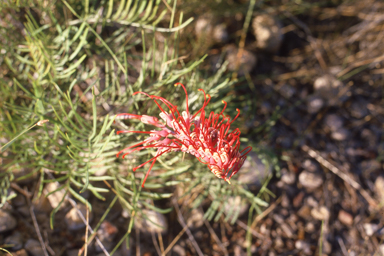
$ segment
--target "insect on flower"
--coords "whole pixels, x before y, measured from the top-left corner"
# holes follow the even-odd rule
[[[176,82],[175,86],[180,85],[183,89],[186,95],[186,110],[180,114],[178,107],[174,105],[164,98],[142,92],[137,92],[132,95],[141,94],[145,95],[152,99],[159,108],[161,112],[159,115],[163,121],[162,123],[158,118],[152,116],[123,113],[116,116],[119,119],[135,119],[139,120],[145,124],[149,124],[159,128],[158,130],[144,131],[118,131],[117,134],[126,133],[141,133],[150,135],[147,138],[140,142],[124,149],[117,153],[118,158],[122,153],[122,158],[134,152],[149,148],[156,148],[157,150],[154,157],[134,168],[133,172],[150,162],[152,162],[150,167],[147,172],[142,184],[143,187],[148,176],[158,157],[167,153],[180,151],[193,155],[202,163],[208,166],[211,172],[219,178],[223,179],[229,183],[232,176],[236,174],[244,163],[246,156],[253,148],[247,147],[239,152],[240,144],[240,130],[237,128],[230,132],[230,126],[238,117],[241,112],[237,109],[237,115],[231,120],[230,116],[225,116],[223,113],[227,106],[227,102],[223,101],[224,106],[222,111],[218,114],[211,112],[207,119],[205,109],[211,98],[204,90],[199,89],[204,95],[204,102],[202,108],[192,115],[189,111],[187,90],[184,85]]]

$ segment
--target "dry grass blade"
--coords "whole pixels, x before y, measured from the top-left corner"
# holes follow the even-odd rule
[[[46,248],[45,243],[42,237],[36,217],[34,213],[33,205],[32,205],[30,200],[27,196],[26,198],[29,206],[29,209],[33,223],[35,230],[39,240],[41,246],[44,254],[44,256],[48,256],[49,255]]]
[[[283,197],[280,197],[272,204],[261,214],[257,216],[256,217],[249,228],[254,229],[259,221],[263,219],[265,217],[276,208],[277,205],[281,202],[282,198]]]
[[[204,220],[204,223],[208,229],[211,235],[218,245],[224,254],[226,256],[228,256],[229,255],[227,250],[214,231],[210,224],[207,220]]]
[[[182,230],[179,233],[172,241],[164,251],[162,255],[163,256],[165,256],[173,247],[180,238],[185,232],[187,230],[188,226],[184,226]]]

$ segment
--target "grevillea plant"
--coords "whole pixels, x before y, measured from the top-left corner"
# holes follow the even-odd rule
[[[235,121],[241,112],[237,109],[237,115],[232,119],[224,114],[227,104],[224,100],[223,102],[224,106],[222,110],[218,115],[211,111],[207,119],[205,109],[211,98],[204,90],[198,89],[204,93],[204,101],[203,105],[197,112],[192,115],[189,111],[188,100],[188,94],[184,85],[176,82],[175,86],[181,85],[185,92],[186,96],[186,110],[180,114],[178,107],[174,105],[164,98],[142,92],[137,92],[133,94],[143,94],[149,97],[154,101],[161,111],[159,115],[164,122],[159,121],[158,118],[152,116],[131,114],[127,113],[118,114],[115,118],[122,119],[135,119],[139,120],[145,124],[149,124],[159,128],[159,130],[143,131],[127,131],[129,130],[118,131],[117,134],[126,133],[143,133],[150,136],[138,143],[128,147],[117,153],[118,158],[122,153],[122,158],[134,152],[149,148],[156,148],[157,151],[154,157],[134,168],[133,171],[135,171],[151,161],[152,163],[143,181],[142,185],[143,187],[147,178],[158,157],[167,153],[180,151],[193,155],[202,163],[208,166],[211,172],[219,178],[223,179],[229,183],[232,176],[236,174],[244,163],[246,156],[253,148],[247,147],[241,151],[239,138],[241,133],[238,128],[230,132],[230,126]],[[169,112],[165,111],[160,103],[164,104]]]

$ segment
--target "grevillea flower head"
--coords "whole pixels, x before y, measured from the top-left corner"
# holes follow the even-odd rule
[[[158,130],[144,131],[118,131],[117,134],[126,133],[141,133],[150,135],[147,138],[140,142],[124,149],[117,153],[118,158],[122,153],[122,158],[134,152],[149,148],[156,148],[157,151],[154,157],[134,168],[133,172],[150,162],[152,162],[143,181],[143,187],[148,176],[158,157],[166,153],[179,151],[191,154],[208,167],[213,174],[229,183],[232,176],[238,172],[252,148],[248,146],[240,152],[240,130],[237,128],[230,132],[230,126],[241,112],[237,109],[237,115],[233,119],[223,114],[227,106],[227,102],[223,101],[224,106],[222,110],[218,115],[212,112],[206,117],[205,107],[207,106],[211,98],[204,90],[199,89],[204,95],[204,102],[202,108],[192,115],[189,111],[187,90],[184,85],[176,82],[175,86],[180,85],[186,93],[186,110],[180,114],[178,107],[174,105],[164,98],[142,92],[137,92],[133,94],[143,94],[151,98],[159,108],[161,112],[159,115],[163,121],[162,123],[158,118],[152,116],[123,113],[116,116],[117,119],[135,119],[139,120],[145,124],[149,124],[159,128]]]

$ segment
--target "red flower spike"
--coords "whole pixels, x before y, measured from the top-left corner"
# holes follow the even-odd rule
[[[243,164],[248,153],[253,149],[249,146],[239,152],[240,144],[240,132],[238,128],[229,133],[230,125],[237,119],[240,114],[240,110],[236,108],[237,114],[231,121],[230,116],[225,116],[223,113],[227,106],[227,102],[223,101],[224,106],[221,112],[218,114],[211,112],[207,119],[205,116],[205,108],[212,98],[201,89],[197,90],[204,92],[204,102],[202,108],[197,111],[194,115],[190,115],[188,101],[188,94],[184,85],[176,82],[175,86],[181,85],[186,95],[186,110],[180,114],[177,107],[164,98],[142,92],[136,92],[132,95],[143,94],[152,99],[161,111],[160,116],[164,122],[159,121],[157,117],[124,113],[116,116],[117,119],[136,119],[146,124],[150,124],[162,130],[140,131],[118,131],[117,134],[126,133],[138,133],[149,134],[149,136],[143,141],[128,147],[117,153],[117,157],[123,153],[123,158],[127,155],[133,152],[148,148],[156,148],[157,151],[154,157],[134,168],[133,171],[144,166],[147,163],[152,162],[150,167],[146,174],[141,187],[143,187],[148,176],[158,157],[169,152],[176,152],[181,151],[195,156],[202,163],[208,166],[211,172],[219,178],[223,179],[229,183],[232,176],[236,174]],[[161,102],[169,109],[170,113],[166,112],[160,104]]]

